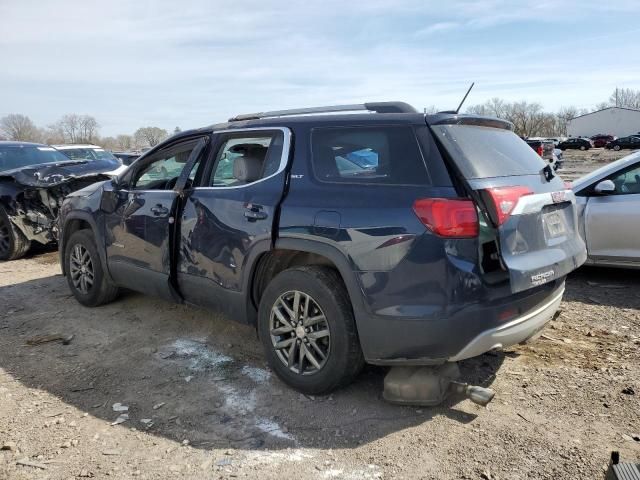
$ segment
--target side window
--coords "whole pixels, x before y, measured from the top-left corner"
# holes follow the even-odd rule
[[[132,183],[132,188],[136,190],[171,190],[182,172],[192,151],[198,143],[199,138],[171,146],[162,150],[155,155],[153,160],[136,173]],[[188,177],[193,180],[196,171],[198,163],[195,164]]]
[[[421,185],[430,184],[428,173],[412,127],[396,126],[384,126],[382,127],[370,127],[322,128],[314,129],[312,133],[313,167],[316,178],[321,181],[332,182],[365,183],[376,183],[402,185]]]
[[[640,164],[622,173],[619,173],[609,178],[615,185],[614,195],[619,195],[640,194]]]
[[[267,177],[277,172],[281,162],[284,142],[284,134],[280,131],[250,132],[226,135],[216,155],[214,165],[209,179],[208,186],[213,187],[222,187],[246,185]]]

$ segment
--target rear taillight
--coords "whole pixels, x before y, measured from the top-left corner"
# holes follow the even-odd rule
[[[528,187],[520,186],[509,186],[507,187],[498,187],[490,188],[486,190],[494,205],[498,226],[506,222],[516,205],[519,199],[524,196],[534,193]]]
[[[541,144],[538,148],[537,146],[536,153],[537,151],[538,155],[542,157],[544,152],[543,146]]]
[[[473,201],[464,199],[456,199],[435,198],[431,199],[419,199],[414,202],[413,209],[423,224],[436,234],[442,237],[457,238],[472,238],[477,236],[479,231],[479,226],[477,210]]]

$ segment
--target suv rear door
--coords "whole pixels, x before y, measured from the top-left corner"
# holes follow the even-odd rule
[[[459,116],[438,118],[429,123],[436,139],[443,149],[451,167],[482,210],[480,239],[496,242],[501,262],[509,274],[511,291],[516,293],[563,277],[586,261],[586,251],[584,243],[578,234],[575,198],[572,192],[565,189],[560,177],[555,177],[549,166],[523,141],[512,132],[509,123],[495,120]]]
[[[242,290],[250,255],[257,247],[269,249],[272,244],[272,233],[285,187],[286,171],[290,148],[291,134],[287,128],[270,127],[231,130],[215,132],[213,146],[198,186],[186,191],[180,227],[180,244],[177,258],[176,277],[181,294],[188,302],[224,311],[241,320],[245,318],[243,310],[247,296]]]

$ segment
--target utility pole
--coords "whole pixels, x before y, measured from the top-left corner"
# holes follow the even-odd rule
[[[618,86],[617,88],[616,86],[615,93],[615,106],[618,107],[619,105]]]

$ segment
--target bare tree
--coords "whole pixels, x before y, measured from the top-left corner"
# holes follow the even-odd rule
[[[180,133],[182,131],[179,126],[176,126],[173,131],[173,133],[174,135]]]
[[[133,143],[133,139],[131,135],[121,134],[116,137],[117,147],[121,150],[130,150],[132,147]]]
[[[474,113],[478,115],[491,116],[506,119],[507,115],[510,105],[500,98],[495,97],[480,105],[470,106],[466,111],[470,113]]]
[[[108,150],[116,150],[117,148],[118,143],[116,138],[111,136],[109,137],[103,137],[93,142],[97,144]]]
[[[28,116],[17,114],[10,114],[0,119],[0,133],[9,140],[20,141],[26,141],[37,142],[41,141],[40,131],[38,129]]]
[[[79,133],[79,115],[75,114],[66,114],[52,126],[52,130],[56,131],[57,133],[61,135],[65,143],[78,143]]]
[[[88,115],[66,114],[60,120],[50,127],[50,129],[63,137],[65,143],[95,143],[98,139],[98,135],[99,125],[97,121],[94,117]]]
[[[98,139],[98,135],[99,125],[97,121],[94,117],[87,115],[82,115],[79,119],[80,142],[85,143],[94,143]]]
[[[556,118],[555,135],[566,136],[567,134],[567,127],[570,120],[580,115],[580,111],[574,106],[570,106],[566,107],[561,107],[555,116]]]
[[[140,127],[134,134],[134,138],[137,145],[141,147],[147,146],[151,147],[155,146],[168,137],[168,132],[164,129],[157,127]]]
[[[597,104],[596,104],[592,110],[592,112],[598,111],[615,106],[608,102],[601,102]]]
[[[627,88],[616,88],[614,92],[610,95],[609,102],[610,106],[625,107],[627,108],[640,109],[640,90],[635,90]]]

